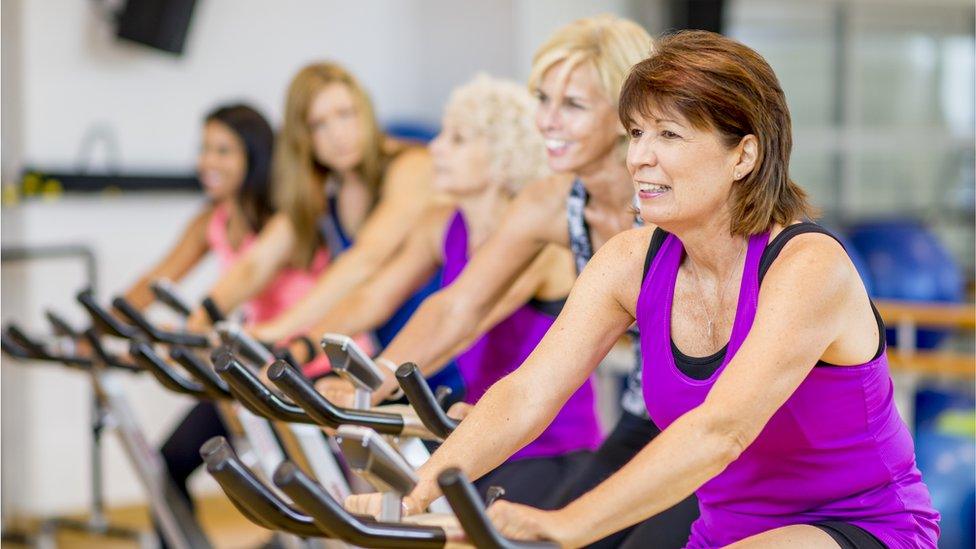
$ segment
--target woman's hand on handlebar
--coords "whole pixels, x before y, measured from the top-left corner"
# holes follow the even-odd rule
[[[464,419],[474,408],[474,405],[463,402],[457,402],[451,406],[447,412],[447,416],[453,419],[460,421]]]
[[[186,322],[186,327],[187,331],[195,333],[206,333],[210,331],[211,327],[211,323],[209,317],[204,309],[201,307],[195,310],[188,318]]]
[[[274,328],[272,322],[265,322],[252,325],[246,328],[246,331],[254,338],[261,341],[277,341],[283,338]]]
[[[333,376],[326,376],[315,382],[315,386],[316,390],[332,403],[337,406],[346,408],[354,406],[354,394],[355,390],[352,384],[348,380]]]
[[[545,541],[555,541],[562,547],[577,547],[581,544],[574,541],[575,524],[571,521],[565,520],[561,511],[546,511],[520,504],[499,500],[492,504],[487,510],[488,517],[496,528],[504,537],[515,540]]]
[[[349,512],[357,514],[369,515],[378,518],[381,511],[382,494],[378,493],[368,493],[348,496],[345,501],[345,507]],[[419,514],[424,512],[426,506],[422,506],[419,501],[412,496],[408,495],[402,498],[402,516],[409,516]]]

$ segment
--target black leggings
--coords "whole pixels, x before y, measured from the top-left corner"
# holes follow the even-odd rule
[[[660,432],[652,421],[624,412],[614,429],[576,476],[570,479],[549,503],[550,508],[561,507],[582,495],[603,481],[626,464]],[[653,517],[592,544],[592,548],[631,547],[676,548],[684,547],[690,535],[691,524],[699,517],[697,498],[693,495],[669,509]]]
[[[581,451],[548,458],[532,458],[515,460],[504,463],[479,479],[474,484],[483,500],[487,490],[492,486],[504,487],[505,493],[502,499],[544,509],[553,509],[551,488],[560,484],[562,480],[577,473],[591,457],[590,452]]]
[[[162,456],[172,482],[179,492],[184,497],[191,512],[194,506],[189,493],[187,482],[189,477],[203,462],[199,452],[200,448],[206,441],[215,436],[227,436],[227,430],[220,417],[216,407],[213,403],[202,401],[193,407],[174,430],[161,448]],[[160,534],[161,547],[166,547],[165,541]]]

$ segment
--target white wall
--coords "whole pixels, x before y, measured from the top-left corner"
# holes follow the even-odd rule
[[[554,28],[579,17],[607,12],[627,13],[632,0],[493,0],[458,2],[451,0],[381,0],[366,2],[335,0],[205,0],[197,3],[183,55],[178,57],[114,38],[114,28],[96,2],[70,0],[20,1],[4,2],[5,13],[19,23],[19,31],[4,34],[4,46],[19,41],[20,60],[3,73],[17,82],[23,142],[19,156],[3,160],[48,169],[74,169],[88,165],[136,170],[190,171],[197,141],[200,116],[217,103],[242,98],[262,108],[274,121],[279,121],[287,82],[300,66],[318,59],[334,59],[348,66],[369,88],[383,120],[419,119],[436,122],[449,91],[479,70],[525,80],[533,51]],[[92,154],[81,158],[84,141],[91,135],[110,136],[119,153],[102,141]]]
[[[450,90],[480,70],[525,81],[533,52],[554,28],[579,17],[607,12],[625,13],[631,0],[559,0],[375,0],[367,2],[332,0],[203,0],[198,2],[182,58],[116,40],[96,2],[73,0],[3,0],[3,171],[6,183],[24,166],[74,170],[84,164],[79,156],[86,135],[101,132],[117,144],[117,155],[101,142],[88,166],[141,171],[191,172],[201,116],[216,103],[238,98],[252,102],[278,122],[288,78],[303,64],[319,59],[336,59],[349,67],[367,86],[384,120],[418,119],[436,122]],[[2,369],[2,499],[4,516],[20,513],[47,514],[83,508],[88,502],[87,467],[88,384],[81,376],[51,367],[19,366],[4,358]],[[199,197],[183,194],[68,196],[52,202],[33,201],[3,208],[2,246],[65,243],[87,243],[98,253],[99,293],[104,299],[121,290],[160,255],[199,204]],[[70,260],[19,266],[4,264],[2,271],[2,320],[16,319],[32,330],[45,330],[42,311],[50,306],[80,323],[85,319],[72,297],[82,284],[83,270]],[[125,382],[137,415],[153,442],[160,442],[190,403],[166,392],[150,380],[133,378]],[[107,501],[112,506],[141,499],[138,485],[117,445],[109,441],[106,459]],[[200,295],[216,273],[210,264],[185,286]]]

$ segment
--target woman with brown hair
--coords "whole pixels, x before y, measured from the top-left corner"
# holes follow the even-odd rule
[[[289,85],[283,125],[276,143],[274,166],[276,215],[250,251],[214,287],[209,295],[220,310],[232,310],[262,288],[278,270],[289,266],[303,268],[312,263],[317,249],[323,246],[336,261],[296,305],[298,310],[318,310],[321,298],[332,299],[335,294],[327,290],[336,282],[348,289],[355,286],[392,254],[431,199],[429,155],[422,147],[410,147],[385,135],[379,128],[371,102],[362,86],[351,73],[335,63],[316,63],[302,68]],[[300,328],[276,330],[272,317],[264,317],[253,331],[260,337],[277,340],[291,335]],[[202,308],[192,316],[192,326],[201,330],[208,322]],[[352,243],[353,237],[358,243],[340,256]],[[323,295],[323,280],[328,283]],[[285,311],[280,309],[274,318]]]
[[[297,305],[278,317],[254,327],[251,333],[263,339],[277,341],[304,331],[387,261],[401,245],[412,227],[436,195],[430,185],[431,171],[429,153],[422,147],[412,147],[386,136],[379,127],[370,101],[364,89],[350,73],[332,62],[306,66],[291,83],[281,138],[275,159],[278,179],[297,182],[278,196],[278,206],[294,220],[298,260],[304,259],[317,242],[324,240],[336,261],[319,279],[311,292]],[[403,306],[408,312],[401,312],[388,324],[377,329],[378,341],[385,346],[429,288]]]
[[[634,192],[624,160],[628,138],[617,116],[617,98],[628,70],[652,51],[652,39],[642,27],[631,21],[606,14],[577,20],[556,30],[534,55],[529,84],[538,101],[534,124],[544,139],[550,169],[558,175],[528,184],[506,210],[495,231],[478,250],[458,278],[423,303],[400,334],[383,352],[381,359],[397,363],[415,361],[424,373],[433,371],[487,333],[498,319],[505,318],[532,298],[532,288],[515,286],[515,282],[550,245],[570,250],[579,274],[596,251],[615,235],[642,222],[634,215]],[[623,413],[614,428],[586,466],[552,490],[550,505],[559,505],[591,488],[625,463],[660,430],[648,419],[641,392],[639,364],[636,360],[621,402]],[[658,547],[679,546],[687,538],[691,523],[697,516],[697,504],[691,496],[645,526]],[[548,382],[541,382],[530,398],[560,398],[546,390]],[[397,385],[391,374],[386,387],[373,394],[379,397],[390,395]],[[601,542],[601,546],[616,546],[627,533],[623,532]],[[328,380],[331,396],[338,392],[342,380]]]
[[[681,32],[659,41],[654,54],[634,67],[622,89],[619,113],[630,137],[627,163],[647,226],[615,236],[596,254],[574,287],[565,309],[539,346],[519,369],[493,386],[421,470],[409,509],[423,509],[438,493],[435,477],[444,468],[458,464],[475,479],[533,438],[571,392],[584,382],[618,337],[635,321],[640,329],[643,358],[643,392],[651,418],[664,430],[625,466],[587,494],[557,511],[543,511],[507,502],[495,502],[488,514],[506,537],[551,540],[576,548],[658,513],[695,491],[699,497],[701,516],[693,525],[688,547],[936,547],[939,518],[916,466],[911,435],[895,409],[885,353],[884,327],[843,247],[825,229],[804,220],[812,212],[804,193],[788,176],[792,128],[784,95],[767,61],[744,45],[711,32]],[[372,510],[379,500],[372,496],[353,496],[349,506],[358,511]],[[546,398],[538,398],[539,386],[548,388]]]
[[[262,114],[246,104],[231,104],[218,107],[206,115],[203,128],[201,149],[197,161],[198,177],[209,202],[191,221],[177,242],[161,260],[135,282],[125,293],[126,300],[140,310],[150,305],[154,298],[150,287],[153,281],[163,278],[178,282],[203,259],[208,252],[220,252],[219,242],[212,237],[216,226],[223,228],[225,239],[235,249],[262,229],[273,214],[271,168],[275,134]]]

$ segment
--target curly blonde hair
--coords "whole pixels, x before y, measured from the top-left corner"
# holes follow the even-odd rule
[[[445,117],[485,139],[489,149],[490,166],[489,175],[492,180],[502,182],[510,192],[517,193],[526,183],[549,175],[543,139],[534,125],[535,100],[523,86],[509,80],[496,78],[480,73],[472,81],[455,89],[450,96],[444,112]]]

